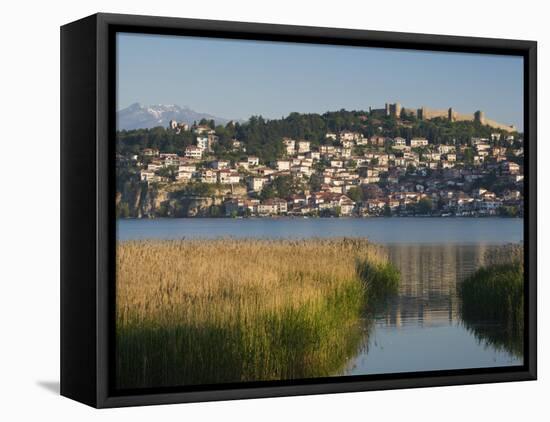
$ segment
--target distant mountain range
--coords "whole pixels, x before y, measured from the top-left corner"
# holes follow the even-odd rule
[[[174,120],[191,124],[198,122],[202,119],[215,120],[216,124],[220,124],[224,125],[232,119],[229,119],[215,116],[205,113],[200,113],[193,110],[188,107],[181,107],[177,105],[155,105],[145,106],[138,103],[134,103],[126,108],[122,109],[117,112],[117,130],[128,130],[161,126],[168,126],[170,120]]]

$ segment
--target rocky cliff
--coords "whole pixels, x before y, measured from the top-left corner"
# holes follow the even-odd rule
[[[210,187],[206,193],[198,194],[189,189],[185,189],[185,185],[157,184],[149,184],[141,182],[132,181],[124,184],[116,196],[118,217],[145,218],[168,217],[210,217],[223,215],[223,205],[224,197],[229,194],[242,195],[246,193],[245,187]]]

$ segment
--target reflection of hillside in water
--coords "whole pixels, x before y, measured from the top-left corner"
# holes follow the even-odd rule
[[[458,245],[454,244],[428,245],[401,245],[388,245],[390,259],[399,269],[401,273],[401,284],[398,296],[390,300],[390,302],[376,313],[376,321],[390,326],[415,325],[447,325],[459,320],[459,299],[457,293],[457,284],[485,263],[485,254],[492,247],[488,245]]]
[[[401,276],[399,292],[384,303],[379,303],[369,309],[364,319],[365,330],[368,334],[367,344],[346,369],[346,374],[373,374],[522,365],[523,360],[521,344],[514,341],[514,333],[503,323],[475,319],[467,322],[463,320],[459,290],[461,283],[479,267],[491,265],[490,253],[503,245],[462,244],[429,245],[394,244],[386,246],[391,260],[399,269]]]

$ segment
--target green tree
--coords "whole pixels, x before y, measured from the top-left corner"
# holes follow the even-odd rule
[[[422,198],[418,203],[416,207],[416,212],[419,214],[424,215],[429,214],[432,212],[432,208],[433,202],[431,198],[427,197],[426,198]]]
[[[262,190],[260,194],[260,199],[264,200],[267,199],[275,198],[277,194],[275,190],[272,185],[265,185]]]
[[[278,176],[273,181],[273,188],[276,192],[277,196],[282,198],[286,198],[291,195],[294,191],[294,185],[292,176]]]
[[[320,177],[318,175],[314,174],[310,177],[309,182],[309,188],[311,192],[315,192],[320,191],[322,183],[321,184],[322,181]]]
[[[215,188],[210,184],[198,182],[191,182],[186,185],[181,189],[172,192],[171,197],[178,199],[190,196],[207,197],[211,196],[215,193]]]
[[[302,191],[304,187],[302,181],[297,178],[287,175],[283,176],[279,176],[275,178],[270,186],[274,196],[282,198],[288,198],[290,195],[298,193]],[[269,191],[268,194],[272,194]]]
[[[212,205],[210,208],[210,217],[220,217],[222,213],[220,212],[222,211],[220,206]]]
[[[472,149],[470,148],[466,148],[464,151],[464,162],[467,164],[473,164],[473,159],[474,155]]]
[[[363,198],[363,190],[359,187],[352,187],[347,191],[346,195],[355,202],[362,202]]]
[[[516,206],[503,206],[499,208],[499,215],[505,217],[517,217],[519,213],[518,207]]]
[[[117,218],[128,218],[130,215],[129,207],[128,203],[122,201],[117,204],[116,209],[116,214]]]
[[[166,166],[168,167],[163,167],[158,170],[158,172],[159,176],[167,178],[170,181],[176,181],[177,169],[175,166]]]

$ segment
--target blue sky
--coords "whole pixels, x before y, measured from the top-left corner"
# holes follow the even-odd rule
[[[523,129],[523,61],[521,57],[334,46],[133,34],[118,34],[117,61],[118,79],[117,110],[136,102],[144,104],[175,104],[189,107],[194,110],[232,119],[246,119],[252,115],[262,115],[267,118],[279,118],[293,112],[322,112],[344,108],[350,110],[383,107],[385,102],[398,102],[407,107],[453,108],[461,113],[472,113],[477,110],[485,111],[486,117]]]

